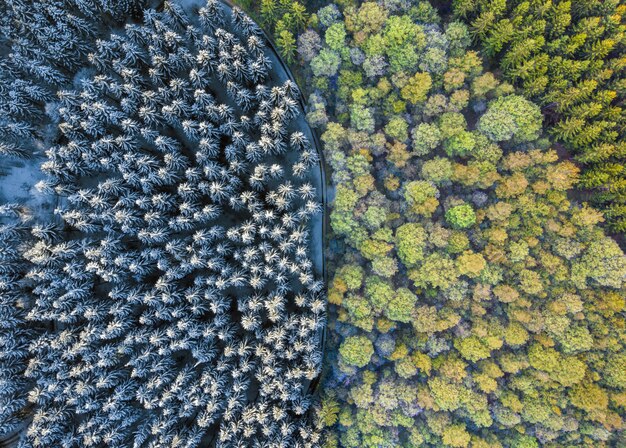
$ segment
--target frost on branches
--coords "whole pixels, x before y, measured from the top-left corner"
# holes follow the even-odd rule
[[[212,0],[191,15],[174,3],[166,3],[163,11],[145,10],[143,25],[129,25],[97,44],[88,57],[90,65],[78,88],[58,91],[61,141],[49,149],[42,168],[48,177],[38,187],[65,197],[57,211],[67,226],[62,238],[41,237],[27,250],[34,301],[25,318],[35,326],[49,328],[31,343],[26,376],[33,385],[28,397],[33,407],[32,421],[21,443],[23,447],[317,447],[319,435],[310,417],[309,383],[319,375],[321,363],[321,337],[325,322],[323,283],[310,257],[312,217],[321,212],[320,196],[314,181],[319,160],[303,129],[296,85],[273,71],[270,52],[258,27],[242,12]]]
[[[18,204],[1,204],[0,209],[0,370],[0,437],[21,428],[20,411],[27,405],[24,391],[28,386],[28,381],[23,374],[25,364],[28,358],[28,342],[32,335],[25,325],[25,309],[29,301],[25,276],[29,266],[21,255],[21,246],[28,238],[28,227],[20,222],[21,208]]]
[[[6,156],[31,158],[36,150],[38,141],[49,139],[52,130],[46,127],[52,120],[45,107],[54,97],[55,89],[72,82],[72,76],[83,65],[94,41],[111,27],[117,27],[137,12],[144,0],[1,0],[0,5],[0,163]]]

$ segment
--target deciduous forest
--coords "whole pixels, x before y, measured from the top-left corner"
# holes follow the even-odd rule
[[[232,0],[4,0],[0,10],[0,447],[37,448],[129,447],[314,448],[609,448],[626,446],[626,119],[626,3],[621,0]]]

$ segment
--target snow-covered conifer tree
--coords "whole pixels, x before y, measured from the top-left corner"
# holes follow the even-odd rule
[[[319,437],[306,415],[309,410],[308,383],[319,374],[324,313],[319,269],[310,259],[312,216],[321,211],[320,194],[314,187],[316,155],[298,116],[300,112],[298,87],[273,68],[260,29],[241,11],[212,0],[191,14],[177,3],[166,2],[162,9],[144,11],[142,25],[130,24],[99,40],[90,49],[80,48],[90,63],[80,80],[60,91],[57,96],[61,136],[46,153],[44,189],[62,194],[57,213],[69,229],[59,241],[44,227],[33,233],[37,241],[25,252],[34,301],[23,318],[35,326],[49,328],[32,342],[24,376],[33,384],[29,398],[34,417],[22,442],[24,447],[94,447],[317,446]],[[113,1],[82,0],[81,12],[90,5],[114,17]],[[14,135],[29,131],[16,125]],[[120,8],[131,8],[131,2],[120,2]]]
[[[84,64],[95,39],[108,32],[108,26],[117,26],[140,12],[144,0],[5,0],[0,3],[0,47],[8,54],[3,54],[0,63],[0,163],[3,156],[31,157],[39,141],[47,140],[46,135],[51,130],[45,127],[57,118],[47,108],[54,100],[54,93],[58,88],[71,86],[72,78]]]
[[[19,220],[20,208],[17,204],[0,205],[0,438],[16,430],[22,423],[20,415],[24,413],[28,403],[24,391],[28,386],[28,380],[24,376],[25,363],[28,358],[28,343],[31,335],[26,324],[26,312],[32,299],[28,291],[28,281],[25,276],[29,268],[21,253],[23,246],[29,238],[27,225]],[[37,228],[36,235],[43,239],[52,239],[51,228]]]

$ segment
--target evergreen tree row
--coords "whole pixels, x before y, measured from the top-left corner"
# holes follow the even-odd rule
[[[611,229],[620,232],[626,231],[626,183],[624,133],[626,114],[621,106],[624,100],[624,51],[626,40],[626,6],[619,0],[570,0],[537,1],[507,0],[453,0],[454,14],[470,23],[472,36],[479,42],[485,55],[498,63],[504,76],[528,96],[539,103],[553,134],[574,156],[584,167],[579,186],[592,192],[591,200],[604,211]]]
[[[5,204],[0,206],[0,314],[2,318],[0,322],[0,438],[16,430],[23,424],[27,402],[25,392],[28,386],[28,379],[23,375],[28,357],[28,344],[33,335],[26,325],[26,311],[32,303],[32,299],[25,276],[31,267],[22,255],[26,242],[32,238],[29,232],[29,226],[20,219],[23,215],[20,205],[15,204]],[[36,226],[32,231],[45,233],[48,231]]]

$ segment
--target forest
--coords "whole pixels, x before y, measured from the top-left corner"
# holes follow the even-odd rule
[[[314,448],[608,448],[626,446],[626,119],[626,1],[610,0],[4,0],[0,10],[0,447],[37,448],[129,447]]]

